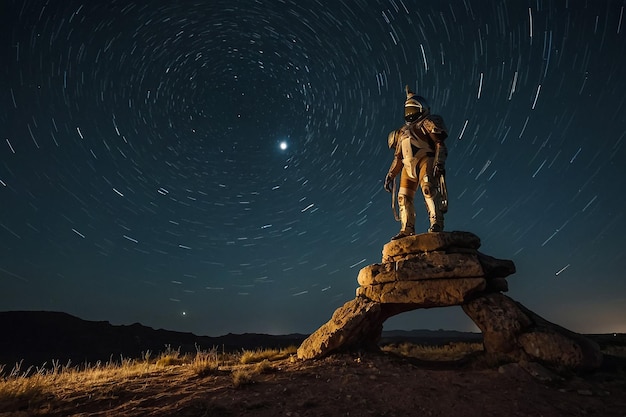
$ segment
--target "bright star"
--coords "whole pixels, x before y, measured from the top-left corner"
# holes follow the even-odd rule
[[[288,146],[286,141],[281,141],[283,142],[280,142],[279,146],[281,150],[286,150]]]

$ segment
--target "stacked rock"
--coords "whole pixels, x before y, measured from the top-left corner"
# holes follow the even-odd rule
[[[468,232],[452,232],[450,233],[427,233],[389,242],[383,249],[382,263],[367,266],[360,271],[357,280],[360,286],[357,290],[357,296],[361,296],[380,303],[403,304],[412,304],[415,309],[461,305],[477,293],[500,291],[507,291],[509,287],[505,277],[516,272],[512,261],[496,259],[478,252],[481,240],[475,235]]]

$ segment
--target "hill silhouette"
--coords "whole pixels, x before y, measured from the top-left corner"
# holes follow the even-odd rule
[[[152,328],[138,323],[127,325],[113,325],[107,321],[89,321],[61,312],[37,311],[10,311],[0,313],[0,364],[5,364],[9,368],[21,361],[23,368],[29,366],[40,366],[53,360],[64,364],[70,361],[74,364],[102,362],[113,359],[128,358],[137,358],[147,351],[155,353],[162,352],[169,346],[174,349],[180,349],[181,354],[217,348],[221,351],[230,352],[263,348],[282,348],[299,345],[308,335],[302,334],[273,335],[256,333],[230,334],[215,337],[198,335],[191,333]],[[383,332],[381,344],[407,342],[429,345],[445,344],[451,341],[479,341],[483,338],[480,333],[476,333],[442,330],[393,330]]]
[[[31,311],[0,312],[0,363],[10,367],[23,360],[22,366],[40,366],[45,362],[49,364],[53,359],[65,364],[69,361],[75,364],[92,363],[99,361],[117,360],[121,357],[136,358],[149,350],[154,353],[164,351],[167,345],[174,349],[180,348],[180,353],[195,353],[197,349],[206,350],[214,348],[228,352],[254,349],[258,347],[279,348],[299,344],[307,336],[298,334],[282,335],[274,335],[247,333],[243,334],[229,334],[217,337],[201,336],[190,333],[151,328],[137,323],[129,325],[113,325],[106,321],[89,321],[61,312]]]

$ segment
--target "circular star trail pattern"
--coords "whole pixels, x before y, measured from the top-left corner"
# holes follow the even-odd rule
[[[359,268],[380,261],[381,247],[398,231],[382,183],[393,155],[386,147],[387,133],[401,125],[405,83],[428,99],[434,112],[443,116],[449,128],[447,178],[451,203],[445,229],[470,231],[481,236],[483,253],[515,261],[518,273],[509,278],[511,296],[547,318],[580,332],[626,331],[624,219],[626,107],[624,2],[465,1],[453,2],[394,0],[338,2],[302,1],[184,1],[180,2],[7,0],[3,13],[0,133],[0,308],[4,310],[61,310],[89,319],[133,323],[213,335],[229,332],[310,332],[327,320],[336,308],[353,297]],[[389,320],[387,328],[474,328],[458,307],[415,312]],[[426,215],[418,198],[418,229],[427,230]]]

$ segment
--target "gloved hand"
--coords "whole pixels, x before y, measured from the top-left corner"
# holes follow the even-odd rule
[[[392,192],[393,188],[394,177],[389,173],[388,173],[385,178],[384,187],[385,190],[390,193]]]
[[[445,165],[442,163],[437,163],[434,168],[434,173],[435,177],[444,176],[445,176]]]

